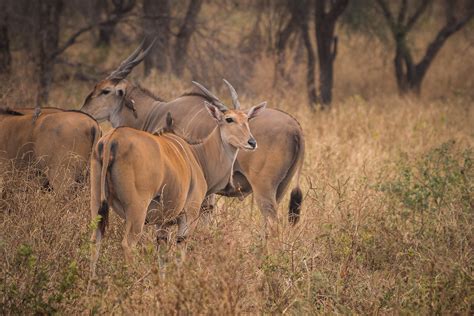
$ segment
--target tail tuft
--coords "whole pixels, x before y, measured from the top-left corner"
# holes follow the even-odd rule
[[[105,230],[108,223],[108,219],[109,207],[107,201],[103,200],[100,207],[98,213],[101,217],[99,223],[98,222],[98,227],[100,231],[102,236],[104,236]]]
[[[297,187],[292,190],[290,198],[288,219],[291,224],[294,225],[299,221],[303,196],[301,189]]]

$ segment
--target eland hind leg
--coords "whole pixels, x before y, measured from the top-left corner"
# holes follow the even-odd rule
[[[191,193],[184,207],[184,212],[178,218],[178,227],[177,242],[180,243],[186,240],[189,235],[193,233],[200,219],[201,212],[202,210],[201,206],[205,198],[205,192],[195,192]]]
[[[91,175],[90,179],[91,183],[91,199],[90,203],[91,219],[92,222],[96,222],[99,214],[100,202],[100,174],[101,166],[100,162],[96,159],[91,159]],[[91,253],[90,266],[92,278],[96,278],[96,268],[99,255],[101,241],[103,236],[99,225],[97,223],[97,227],[93,231],[90,238],[91,246]]]
[[[129,264],[133,261],[133,257],[132,253],[136,246],[138,242],[144,226],[145,222],[147,207],[147,203],[135,203],[125,208],[126,219],[125,228],[125,232],[121,243],[126,263]]]
[[[278,204],[276,198],[276,187],[267,182],[262,181],[252,186],[254,197],[263,217],[264,223],[264,231],[266,236],[268,232],[272,235],[278,235],[278,216],[277,212],[278,208]]]
[[[210,225],[211,223],[211,218],[215,210],[216,201],[216,197],[215,194],[211,194],[205,198],[201,206],[200,214],[203,220],[203,221],[206,225]]]

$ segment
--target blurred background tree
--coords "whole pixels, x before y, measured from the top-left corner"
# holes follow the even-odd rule
[[[110,45],[112,37],[115,31],[117,24],[123,19],[134,9],[136,2],[135,0],[96,0],[96,7],[95,5],[96,14],[98,13],[101,19],[107,21],[98,26],[99,32],[98,39],[96,45],[99,46],[106,45]]]
[[[148,76],[152,68],[156,67],[159,72],[167,72],[170,64],[169,49],[171,34],[170,26],[171,22],[171,5],[169,0],[143,0],[143,17],[142,21],[143,33],[146,40],[145,46],[147,46],[151,43],[152,39],[156,38],[156,41],[150,52],[146,57],[144,61],[144,75]]]
[[[11,69],[11,57],[9,40],[8,29],[8,14],[7,7],[5,2],[1,2],[0,5],[0,73],[9,74]]]
[[[358,1],[340,0],[242,0],[184,0],[180,1],[160,0],[40,0],[33,2],[22,0],[1,0],[0,5],[0,72],[12,81],[22,72],[34,81],[37,105],[48,104],[51,87],[65,78],[82,81],[96,81],[111,69],[144,38],[149,43],[156,38],[154,47],[144,62],[143,74],[147,79],[150,75],[187,81],[191,79],[201,80],[211,87],[221,86],[222,77],[231,80],[238,90],[251,94],[264,90],[269,94],[276,95],[290,91],[301,91],[312,109],[329,108],[336,94],[342,93],[338,80],[350,80],[344,69],[356,67],[349,57],[352,51],[364,52],[363,42],[357,43],[353,38],[364,39],[365,43],[374,42],[379,52],[377,69],[368,62],[356,66],[362,75],[369,69],[380,73],[380,81],[392,82],[385,75],[385,62],[380,59],[389,57],[394,52],[393,66],[394,79],[399,93],[421,94],[421,85],[436,57],[452,35],[466,28],[463,36],[467,45],[472,42],[472,30],[473,2],[468,0],[422,0],[410,1],[362,0]],[[374,85],[362,76],[348,90]],[[342,52],[344,59],[340,62],[336,57]],[[368,59],[374,52],[367,51]],[[359,53],[360,60],[365,57]]]
[[[392,35],[395,42],[395,51],[394,65],[396,78],[399,91],[402,94],[409,92],[419,95],[421,91],[421,84],[428,70],[434,59],[449,37],[464,27],[474,15],[474,1],[469,1],[447,0],[444,1],[442,10],[444,11],[445,20],[441,27],[428,45],[419,62],[414,61],[413,54],[407,39],[410,32],[420,19],[427,11],[428,7],[434,3],[434,0],[411,1],[403,0],[399,1],[398,12],[393,7],[393,1],[376,0],[385,18]]]

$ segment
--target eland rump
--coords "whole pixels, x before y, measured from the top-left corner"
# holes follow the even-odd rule
[[[91,241],[94,245],[91,258],[91,270],[94,277],[100,244],[108,219],[109,204],[120,217],[125,218],[125,231],[122,242],[125,257],[128,262],[131,258],[131,251],[135,246],[145,223],[156,225],[158,230],[158,240],[168,239],[168,230],[171,225],[178,224],[178,241],[183,240],[194,228],[198,219],[200,207],[206,196],[222,190],[228,185],[237,153],[241,149],[252,151],[258,146],[250,131],[248,121],[256,117],[265,107],[266,103],[262,103],[245,111],[229,109],[223,105],[219,107],[206,103],[205,108],[217,125],[209,135],[200,142],[192,144],[172,132],[172,117],[168,112],[166,127],[157,133],[153,134],[127,127],[120,127],[112,130],[99,140],[91,161],[91,216],[93,220],[100,215],[97,228],[92,232]]]
[[[226,196],[243,198],[253,192],[256,201],[265,219],[276,219],[278,203],[282,200],[294,175],[297,173],[297,184],[291,193],[289,209],[289,221],[294,224],[298,221],[302,202],[302,193],[299,187],[299,180],[304,158],[305,141],[301,127],[295,119],[285,112],[274,109],[267,109],[249,124],[252,132],[260,146],[255,153],[240,151],[237,156],[232,179],[235,186],[229,186],[217,193]],[[194,139],[203,139],[215,129],[216,122],[207,115],[203,103],[207,101],[218,106],[222,103],[217,97],[201,86],[196,87],[171,102],[164,102],[145,89],[133,84],[125,79],[134,67],[142,61],[150,47],[143,51],[143,43],[104,80],[98,82],[87,97],[81,110],[92,115],[99,121],[106,120],[110,121],[113,127],[127,126],[146,131],[152,131],[165,125],[166,113],[171,112],[175,122],[175,128],[181,134]],[[233,103],[236,108],[240,106],[235,89],[226,82],[231,91]],[[211,209],[213,204],[213,199],[210,200]]]
[[[37,162],[39,169],[45,173],[49,184],[54,190],[67,189],[64,185],[81,180],[87,167],[93,147],[101,135],[101,131],[97,122],[87,114],[76,111],[71,111],[54,108],[46,108],[40,116],[35,119],[34,109],[22,108],[13,110],[9,109],[0,109],[0,158],[7,159],[13,159],[17,165],[33,162]]]

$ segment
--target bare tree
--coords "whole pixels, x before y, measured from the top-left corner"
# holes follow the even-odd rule
[[[99,35],[98,39],[97,46],[105,45],[107,46],[109,45],[117,24],[135,7],[136,1],[134,0],[111,0],[111,9],[109,9],[108,0],[95,0],[98,1],[97,5],[97,9],[101,9],[105,11],[106,17],[103,19],[108,22],[99,25]]]
[[[433,0],[423,0],[411,11],[407,0],[401,0],[397,14],[391,11],[391,7],[386,0],[376,0],[386,20],[395,41],[396,50],[394,60],[395,72],[398,88],[401,94],[412,92],[419,96],[421,89],[421,84],[432,62],[448,38],[462,28],[474,15],[474,6],[472,2],[468,3],[464,3],[456,0],[445,0],[445,9],[446,19],[444,24],[427,47],[425,53],[418,63],[414,61],[407,39],[408,34],[431,3],[433,3]],[[464,11],[464,14],[460,14],[460,17],[456,17],[455,10]],[[413,10],[412,14],[408,13]]]
[[[101,26],[110,22],[109,20],[98,22],[82,27],[73,33],[60,45],[60,20],[64,5],[63,0],[38,0],[35,4],[35,29],[35,35],[33,39],[34,53],[34,59],[36,67],[36,76],[37,90],[36,107],[38,113],[41,106],[48,102],[49,92],[53,80],[54,66],[58,61],[60,56],[70,47],[75,44],[78,38],[83,34],[90,31],[96,27]]]
[[[253,60],[258,57],[258,56],[265,48],[264,40],[264,36],[261,29],[261,24],[263,12],[263,8],[257,6],[255,10],[256,12],[256,17],[252,28],[247,34],[243,34],[240,39],[238,44],[239,52],[250,57]]]
[[[296,1],[288,0],[285,3],[285,13],[290,16],[287,17],[287,21],[277,34],[276,49],[276,57],[274,81],[274,86],[281,77],[289,82],[290,78],[286,76],[284,69],[284,65],[286,57],[285,51],[289,41],[292,36],[299,36],[303,43],[306,51],[307,62],[306,81],[307,85],[308,101],[311,108],[314,109],[318,99],[315,83],[315,77],[314,72],[316,64],[316,58],[312,43],[309,29],[310,17],[312,9],[312,2],[309,0]]]
[[[302,0],[303,4],[298,1],[287,0],[284,4],[285,4],[285,11],[289,14],[289,18],[282,28],[278,31],[277,35],[276,44],[276,60],[275,67],[274,86],[280,77],[286,79],[284,68],[285,58],[285,53],[288,42],[291,36],[298,33],[299,20],[299,16],[300,12],[298,9],[298,7],[307,5],[307,1],[303,1]]]
[[[144,0],[143,5],[143,17],[142,26],[146,41],[145,46],[148,46],[153,39],[157,39],[150,53],[145,57],[144,64],[144,70],[145,76],[148,76],[152,68],[156,67],[159,71],[164,72],[168,71],[169,61],[169,56],[170,34],[171,36],[170,25],[171,15],[170,0]]]
[[[332,91],[334,76],[333,71],[333,67],[337,52],[337,38],[335,35],[335,27],[337,20],[347,7],[349,0],[335,0],[331,1],[325,0],[315,0],[315,16],[316,38],[319,63],[319,79],[320,101],[323,107],[324,108],[329,106],[332,101]]]
[[[63,4],[62,0],[40,0],[36,2],[37,6],[35,44],[35,58],[37,82],[38,87],[37,91],[36,106],[38,108],[43,104],[47,102],[49,94],[49,88],[53,79],[54,54],[58,51],[59,37],[59,23],[61,12],[63,8]]]
[[[315,55],[311,39],[309,28],[309,19],[311,11],[309,5],[309,1],[305,0],[306,1],[297,1],[293,2],[292,9],[293,15],[297,17],[298,24],[306,51],[307,61],[307,71],[306,78],[307,86],[308,100],[310,107],[314,110],[318,100],[316,87],[315,82],[315,78],[314,71],[316,64]]]
[[[8,13],[6,4],[5,0],[0,3],[0,74],[9,74],[11,70],[11,58],[8,29]]]
[[[203,0],[190,0],[185,17],[178,32],[174,49],[174,71],[177,76],[181,76],[183,74],[185,63],[185,59],[191,37],[196,28],[197,18],[199,13],[202,6]]]
[[[288,41],[292,34],[299,34],[306,50],[307,62],[306,80],[309,105],[313,110],[318,102],[325,108],[332,102],[333,72],[333,66],[337,52],[337,38],[334,34],[337,20],[347,7],[349,0],[336,0],[332,1],[324,0],[302,0],[298,1],[286,0],[286,7],[290,17],[285,25],[279,32],[277,36],[276,51],[277,52],[275,72],[275,79],[285,77],[283,65],[285,57],[285,49]],[[315,77],[316,57],[311,38],[311,33],[309,28],[311,21],[311,13],[314,9],[317,55],[319,62],[319,98],[318,95]]]

